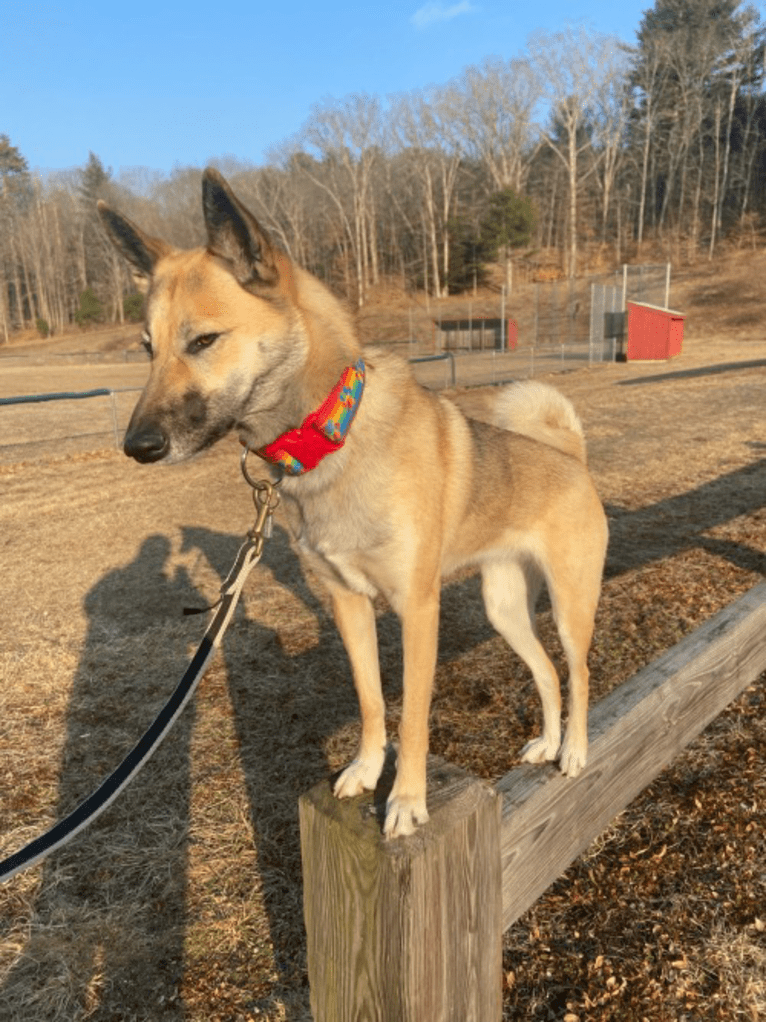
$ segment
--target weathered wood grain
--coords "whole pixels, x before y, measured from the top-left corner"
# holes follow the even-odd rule
[[[315,1022],[488,1022],[501,1018],[501,918],[499,834],[500,802],[491,788],[458,768],[432,757],[428,763],[428,800],[430,823],[410,837],[387,841],[382,837],[380,817],[386,794],[386,782],[372,795],[341,802],[332,796],[330,782],[322,782],[299,800],[311,1005]]]
[[[392,776],[390,763],[375,796],[341,802],[332,797],[330,782],[320,783],[299,801],[312,1010],[316,1022],[489,1022],[500,1018],[500,936],[603,829],[727,705],[766,668],[766,585],[761,583],[594,706],[589,718],[590,752],[588,766],[576,780],[563,777],[555,766],[523,766],[508,773],[492,790],[458,768],[432,757],[429,761],[429,823],[410,838],[386,842],[381,833],[382,813]]]
[[[589,763],[577,779],[564,778],[554,766],[520,766],[503,777],[495,786],[504,801],[501,834],[503,929],[507,929],[641,790],[752,681],[766,669],[766,584],[759,584],[593,707],[589,720]]]

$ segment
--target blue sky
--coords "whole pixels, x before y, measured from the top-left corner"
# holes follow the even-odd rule
[[[294,134],[309,116],[313,104],[359,91],[384,96],[444,82],[490,54],[508,58],[521,53],[530,32],[559,30],[569,19],[632,44],[643,12],[651,0],[588,0],[576,7],[558,0],[420,0],[365,3],[277,0],[240,2],[187,0],[182,5],[143,0],[53,3],[42,0],[4,0],[1,11],[0,128],[22,152],[32,169],[47,171],[83,165],[92,149],[114,173],[142,166],[168,173],[178,166],[203,166],[209,159],[229,156],[259,164],[267,149]]]

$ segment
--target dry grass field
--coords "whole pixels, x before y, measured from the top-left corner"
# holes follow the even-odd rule
[[[351,756],[358,732],[356,703],[345,658],[322,588],[299,566],[278,513],[275,531],[215,662],[163,747],[118,801],[64,850],[0,888],[0,1018],[1,1022],[309,1021],[297,815],[297,797]],[[11,852],[75,806],[131,747],[169,694],[205,627],[201,618],[182,617],[181,609],[213,598],[253,517],[251,499],[238,471],[238,445],[232,439],[185,466],[143,468],[109,448],[65,450],[52,443],[19,450],[0,465],[2,647],[0,651],[0,855]],[[759,679],[663,774],[504,936],[504,1018],[570,1022],[756,1022],[766,1014],[766,678]],[[611,543],[591,662],[594,701],[763,578],[766,568],[766,333],[755,339],[755,291],[739,264],[687,284],[688,336],[684,354],[668,364],[599,366],[551,378],[575,402],[587,428],[591,465],[610,519]],[[529,676],[484,619],[476,576],[463,573],[445,585],[432,733],[432,751],[490,780],[508,771],[538,722],[539,707]],[[141,384],[145,365],[42,365],[3,368],[0,394]],[[381,657],[392,731],[402,704],[398,622],[383,604],[378,607]],[[476,416],[486,415],[492,390],[459,392],[454,399]],[[561,664],[549,613],[543,608],[540,631]],[[726,290],[738,278],[740,300]]]

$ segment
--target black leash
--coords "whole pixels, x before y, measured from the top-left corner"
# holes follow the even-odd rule
[[[280,499],[276,489],[279,484],[266,481],[253,481],[246,469],[247,447],[242,455],[242,472],[253,489],[253,497],[257,512],[255,524],[240,548],[231,571],[221,587],[221,598],[210,609],[218,608],[180,682],[144,735],[118,766],[89,797],[67,816],[42,835],[0,862],[0,882],[5,882],[22,870],[36,863],[65,844],[94,820],[111,804],[143,767],[168,733],[194,692],[232,617],[248,574],[261,558],[265,539],[271,534],[271,519]]]

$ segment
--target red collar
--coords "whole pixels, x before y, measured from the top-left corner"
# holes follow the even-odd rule
[[[342,447],[361,400],[365,381],[365,363],[361,358],[357,363],[346,368],[337,384],[319,408],[308,415],[301,426],[287,431],[271,443],[255,452],[265,460],[280,467],[288,475],[300,475],[314,468],[325,456]]]

